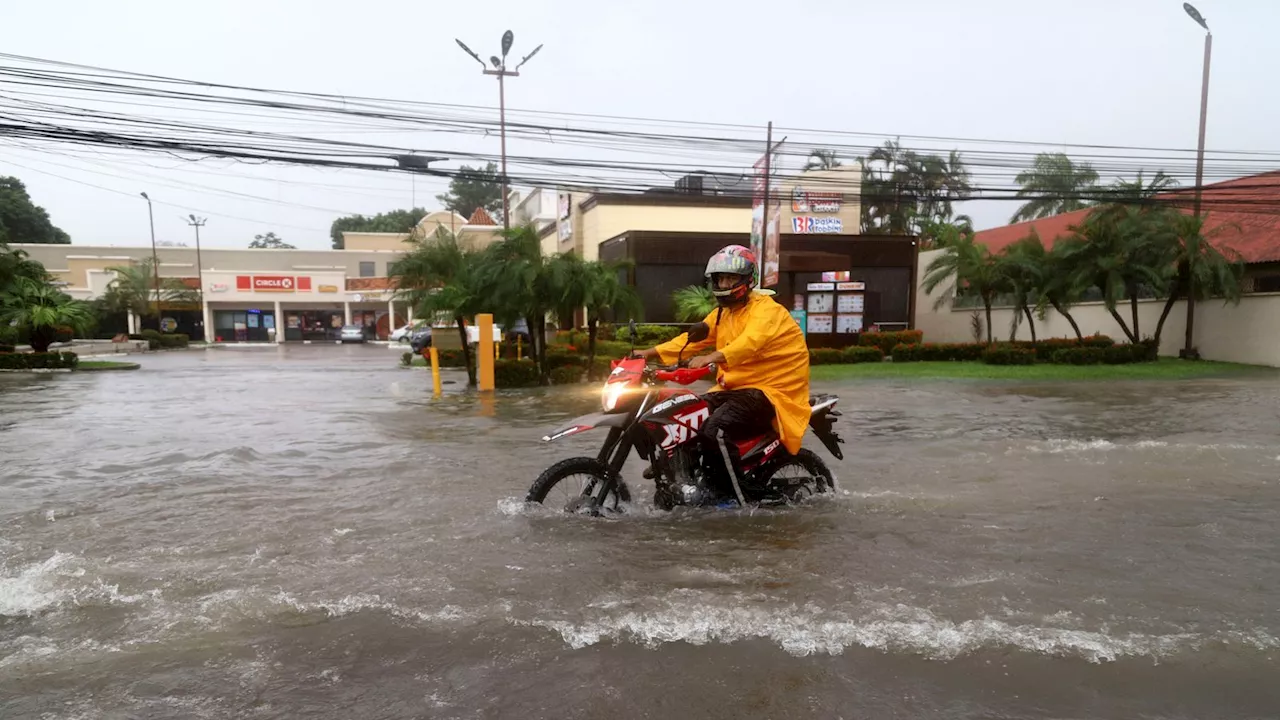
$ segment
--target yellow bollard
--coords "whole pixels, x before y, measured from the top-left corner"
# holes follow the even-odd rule
[[[433,384],[433,391],[435,396],[439,397],[442,393],[440,372],[438,350],[434,346],[429,348],[429,352]]]
[[[517,348],[516,360],[520,360],[522,357],[522,335],[517,335]]]
[[[494,357],[496,361],[501,359],[501,347],[500,343],[494,343]]]
[[[494,365],[493,318],[492,314],[477,314],[476,319],[479,334],[478,351],[478,390],[483,391],[491,391],[495,389]]]

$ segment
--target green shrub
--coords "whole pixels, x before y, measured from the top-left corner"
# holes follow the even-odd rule
[[[160,347],[165,348],[185,348],[189,347],[189,335],[178,333],[162,334],[158,337]]]
[[[75,353],[67,352],[48,352],[46,353],[10,353],[0,354],[0,369],[11,370],[46,369],[74,369],[79,364],[79,358]]]
[[[20,339],[20,330],[16,327],[5,325],[0,325],[0,345],[10,345],[14,346],[21,344]]]
[[[578,367],[579,368],[585,367],[586,359],[579,351],[570,351],[564,348],[548,347],[546,354],[546,363],[548,368],[553,369],[566,366]]]
[[[681,325],[637,325],[636,346],[640,348],[652,347],[675,338],[686,331],[687,326]],[[617,333],[617,339],[629,343],[631,339],[628,327],[622,327]]]
[[[532,387],[540,384],[540,378],[534,361],[527,360],[499,360],[495,362],[494,372],[495,386],[501,388],[511,388]]]
[[[843,351],[836,348],[816,348],[810,350],[810,365],[839,364],[843,362]]]
[[[626,357],[630,352],[632,348],[630,342],[614,341],[605,341],[597,340],[596,347],[596,354],[598,358],[602,356],[617,359],[621,359]],[[588,351],[588,345],[584,343],[583,345],[578,346],[578,351],[585,355]]]
[[[15,352],[16,348],[13,344],[0,344],[0,353],[11,353]]]
[[[1056,364],[1087,365],[1100,364],[1105,360],[1105,347],[1089,346],[1063,349],[1055,351],[1049,360]]]
[[[1114,340],[1108,336],[1100,334],[1093,335],[1084,337],[1082,344],[1087,347],[1092,347],[1103,348],[1112,346],[1116,344]]]
[[[994,365],[1033,365],[1036,358],[1035,350],[1008,345],[997,345],[989,347],[983,351],[981,358],[984,363]]]
[[[74,329],[68,326],[60,326],[55,329],[54,343],[70,343],[74,338]]]
[[[463,352],[460,348],[438,349],[438,362],[441,367],[456,368],[465,368]]]
[[[905,345],[916,345],[922,343],[923,332],[919,330],[909,330],[905,331],[883,332],[864,332],[859,335],[859,345],[879,347],[883,354],[887,355],[892,353],[894,347],[900,344]]]
[[[401,360],[401,364],[405,366],[410,366],[414,358],[414,354],[411,352],[405,351],[407,352],[402,353]]]
[[[612,370],[611,363],[620,358],[601,356],[597,356],[589,369],[589,379],[594,380],[601,380],[608,376]]]
[[[1102,362],[1113,365],[1154,361],[1158,358],[1153,341],[1148,340],[1135,344],[1118,344],[1103,348],[1103,357]]]
[[[555,367],[550,372],[550,380],[553,385],[575,384],[581,381],[583,374],[583,368],[578,366],[566,365],[567,366]]]
[[[989,347],[983,343],[923,343],[921,344],[899,344],[892,349],[891,356],[894,362],[939,361],[976,361],[981,359],[984,351]]]
[[[869,346],[852,346],[845,348],[842,352],[842,362],[847,363],[868,363],[883,362],[885,354],[879,347]]]

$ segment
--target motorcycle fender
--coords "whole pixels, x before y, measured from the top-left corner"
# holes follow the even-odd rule
[[[573,419],[568,424],[541,438],[545,442],[551,442],[599,427],[624,427],[628,417],[626,413],[592,413]]]

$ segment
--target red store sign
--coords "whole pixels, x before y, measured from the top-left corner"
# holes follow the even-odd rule
[[[306,276],[279,276],[256,275],[252,276],[236,276],[236,288],[240,291],[265,292],[280,292],[311,291],[311,278]]]

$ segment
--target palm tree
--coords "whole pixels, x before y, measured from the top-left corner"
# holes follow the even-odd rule
[[[693,322],[703,319],[715,309],[717,303],[715,297],[706,285],[694,285],[676,290],[672,295],[676,319],[681,322]]]
[[[1093,211],[1081,225],[1072,228],[1077,238],[1067,243],[1064,258],[1081,278],[1101,291],[1104,304],[1132,344],[1142,340],[1139,323],[1138,300],[1144,287],[1158,293],[1168,289],[1173,275],[1173,255],[1169,224],[1161,212],[1149,212],[1141,207],[1127,206],[1105,206]],[[1117,311],[1118,303],[1127,298],[1130,304],[1132,326]]]
[[[1241,297],[1244,263],[1239,254],[1231,250],[1223,251],[1213,245],[1211,240],[1229,229],[1240,229],[1233,224],[1220,226],[1206,233],[1204,227],[1206,220],[1202,217],[1176,212],[1170,214],[1176,266],[1178,270],[1177,280],[1172,286],[1157,325],[1154,341],[1158,347],[1165,321],[1176,301],[1190,293],[1198,300],[1219,296],[1229,303],[1238,303]],[[1193,311],[1190,303],[1188,307],[1186,348],[1190,350],[1193,325]]]
[[[412,304],[418,314],[424,317],[434,317],[439,314],[446,314],[454,320],[459,332],[464,363],[470,385],[477,384],[476,369],[472,361],[466,328],[466,318],[477,311],[477,297],[474,274],[479,254],[462,245],[456,236],[443,226],[430,236],[415,230],[407,241],[411,249],[390,267],[388,275],[397,288],[396,295]]]
[[[1041,265],[1041,275],[1038,290],[1037,314],[1043,319],[1050,306],[1068,321],[1079,340],[1083,340],[1083,335],[1070,310],[1088,288],[1088,282],[1077,269],[1069,256],[1073,254],[1073,241],[1069,238],[1056,242],[1051,250],[1045,251],[1034,228],[1024,241],[1027,254],[1033,258],[1037,253],[1033,246],[1038,245],[1043,256],[1038,261]]]
[[[557,285],[558,276],[548,258],[544,258],[536,229],[530,224],[509,228],[501,232],[502,239],[489,245],[481,254],[476,269],[478,295],[490,304],[492,312],[506,323],[521,318],[526,320],[534,346],[534,355],[544,385],[549,384],[549,369],[546,362],[546,335],[547,315],[555,311],[563,293]]]
[[[21,277],[0,295],[0,323],[7,325],[11,324],[28,328],[31,347],[36,352],[47,352],[49,347],[55,340],[59,327],[70,327],[77,332],[83,332],[94,323],[94,314],[88,304],[72,298],[52,285],[26,277]]]
[[[0,292],[17,282],[19,278],[29,278],[43,283],[50,278],[41,263],[28,259],[28,254],[24,251],[11,249],[6,243],[0,242]]]
[[[103,297],[103,305],[109,312],[131,312],[143,318],[156,316],[159,303],[187,303],[198,302],[198,293],[185,285],[178,278],[161,278],[158,291],[155,280],[153,259],[145,258],[138,265],[116,266],[106,268],[116,274]]]
[[[1025,315],[1033,343],[1037,340],[1034,317],[1031,308],[1042,306],[1046,274],[1046,252],[1038,236],[1034,232],[1006,247],[998,257],[1002,272],[1014,297],[1015,309],[1011,330],[1011,342],[1015,337],[1020,318]]]
[[[932,260],[926,268],[922,287],[928,295],[948,281],[952,284],[936,301],[934,307],[939,308],[963,290],[978,295],[982,301],[985,310],[987,338],[988,345],[993,342],[991,318],[993,300],[1007,285],[1003,270],[997,260],[984,245],[976,243],[972,235],[965,235]]]
[[[803,170],[828,170],[838,168],[842,166],[841,162],[838,158],[834,150],[826,149],[814,149],[809,155]]]
[[[547,263],[553,286],[560,292],[555,313],[561,325],[572,324],[577,311],[585,309],[588,332],[588,361],[593,367],[599,322],[606,313],[616,313],[627,319],[638,317],[642,311],[642,305],[635,291],[620,280],[619,273],[629,265],[625,262],[612,263],[599,261],[587,262],[574,253],[563,253],[550,258]]]
[[[1087,163],[1076,164],[1064,153],[1040,153],[1036,157],[1031,169],[1020,172],[1014,179],[1021,187],[1016,194],[1018,198],[1031,198],[1018,209],[1011,219],[1011,223],[1041,218],[1082,209],[1090,203],[1082,196],[1094,190],[1099,179],[1098,173]]]

